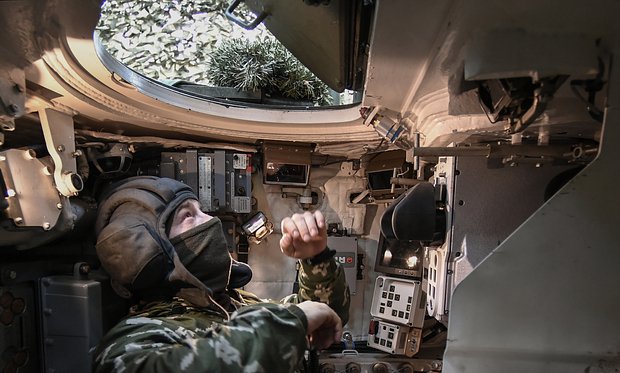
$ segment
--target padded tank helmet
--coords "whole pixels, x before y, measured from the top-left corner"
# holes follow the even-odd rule
[[[113,287],[118,294],[126,298],[133,296],[143,299],[174,295],[182,288],[194,287],[207,292],[207,287],[187,270],[179,258],[168,238],[165,225],[180,204],[189,199],[197,199],[190,187],[174,179],[145,176],[138,176],[129,178],[111,186],[102,198],[95,227],[97,236],[96,250],[103,266],[111,278]]]

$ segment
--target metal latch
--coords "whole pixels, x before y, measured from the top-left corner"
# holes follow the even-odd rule
[[[55,165],[54,176],[56,187],[61,194],[68,197],[76,194],[83,189],[83,181],[81,177],[77,172],[76,162],[75,158],[80,155],[80,151],[76,151],[75,145],[73,119],[70,115],[50,109],[41,109],[39,113],[40,118],[47,149],[53,160]]]

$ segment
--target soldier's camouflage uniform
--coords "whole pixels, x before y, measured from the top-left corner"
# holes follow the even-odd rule
[[[132,315],[122,321],[106,334],[94,355],[94,371],[98,373],[111,372],[127,373],[136,372],[263,372],[270,373],[297,371],[307,346],[306,335],[307,320],[303,312],[293,304],[308,300],[320,301],[328,304],[338,313],[344,325],[348,319],[350,297],[343,269],[335,260],[315,265],[302,262],[299,273],[299,292],[283,299],[278,303],[266,303],[252,294],[241,290],[233,290],[233,302],[238,308],[232,315],[230,321],[226,322],[223,315],[213,310],[193,307],[177,298],[167,302],[153,303],[134,311]]]

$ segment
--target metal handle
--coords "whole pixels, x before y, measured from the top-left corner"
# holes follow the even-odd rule
[[[233,13],[236,9],[244,0],[234,0],[228,7],[225,12],[226,17],[230,20],[243,28],[247,30],[252,30],[258,26],[268,15],[268,13],[264,11],[259,14],[252,22],[248,23],[246,21],[235,16]]]

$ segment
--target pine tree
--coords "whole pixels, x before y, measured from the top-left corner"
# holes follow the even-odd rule
[[[319,105],[326,105],[330,103],[329,88],[296,59],[282,44],[275,40],[266,38],[253,41],[245,39],[231,39],[225,41],[211,53],[209,67],[207,74],[209,81],[216,86],[233,87],[242,90],[262,90],[265,94],[275,97],[284,97],[299,100],[305,100],[314,102]]]

